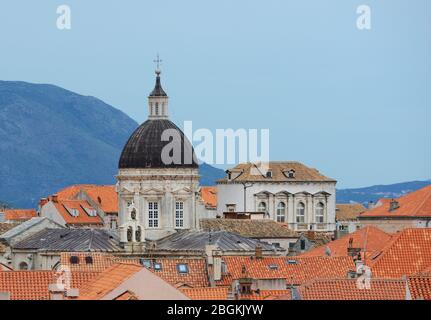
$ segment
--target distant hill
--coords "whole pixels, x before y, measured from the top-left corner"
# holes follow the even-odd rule
[[[0,81],[0,200],[14,207],[35,207],[40,198],[48,195],[68,185],[84,183],[101,184],[115,184],[114,176],[117,172],[119,156],[125,143],[138,124],[124,113],[94,97],[80,95],[53,85]],[[225,175],[223,171],[204,164],[201,169],[202,181],[204,185],[211,185],[217,179]]]
[[[370,201],[376,202],[379,198],[397,198],[409,193],[430,185],[431,185],[431,179],[426,181],[416,181],[399,183],[388,185],[377,185],[368,187],[349,189],[343,189],[337,190],[337,203],[345,203],[356,202],[366,204]]]

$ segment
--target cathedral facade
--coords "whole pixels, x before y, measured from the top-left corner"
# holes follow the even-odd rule
[[[199,179],[198,166],[192,145],[177,126],[169,120],[169,112],[168,97],[161,84],[160,70],[156,70],[156,83],[154,89],[148,97],[148,119],[131,135],[122,152],[119,163],[119,171],[117,177],[117,190],[119,198],[119,226],[121,242],[128,251],[139,251],[143,249],[146,240],[157,240],[167,236],[179,230],[194,230],[199,228],[199,220],[197,215]]]

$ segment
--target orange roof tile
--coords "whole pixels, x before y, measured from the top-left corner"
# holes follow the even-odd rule
[[[216,208],[217,206],[217,187],[201,187],[200,192],[201,197],[207,208]]]
[[[134,264],[118,263],[113,265],[100,274],[94,279],[90,282],[83,285],[80,289],[80,300],[97,300],[103,297],[119,286],[121,284],[136,273],[140,271],[144,267]]]
[[[427,270],[431,265],[431,228],[413,228],[409,229],[405,229],[394,236],[394,238],[384,247],[379,255],[369,261],[373,274],[373,276],[385,278],[399,278],[405,275],[413,275]]]
[[[72,225],[82,224],[93,225],[103,225],[103,222],[100,216],[96,215],[97,216],[91,216],[87,213],[85,209],[94,209],[87,201],[83,200],[59,200],[53,203],[67,224]],[[77,209],[79,213],[76,217],[71,215],[66,208],[71,209]]]
[[[115,188],[115,185],[104,185],[84,184],[81,185],[73,185],[60,190],[57,194],[59,200],[75,200],[80,192],[82,191],[86,193],[92,199],[94,203],[98,205],[100,209],[106,213],[118,213],[118,195]]]
[[[347,250],[349,246],[350,239],[353,239],[352,246],[354,248],[359,248],[363,249],[362,252],[366,252],[368,256],[381,251],[388,242],[392,239],[393,236],[373,226],[367,226],[352,233],[344,236],[339,239],[330,242],[326,244],[313,249],[300,255],[302,257],[325,256],[328,248],[329,248],[331,256],[348,256]]]
[[[405,300],[407,296],[407,288],[406,281],[402,280],[382,279],[371,279],[370,285],[370,289],[360,289],[357,285],[357,279],[319,279],[303,285],[299,287],[301,299],[306,300]]]
[[[153,273],[172,285],[177,287],[181,286],[198,287],[209,287],[209,282],[205,258],[158,258],[156,259],[144,259],[151,263],[153,267],[147,269],[153,272]],[[139,259],[116,259],[117,263],[119,261],[140,264]],[[178,265],[185,264],[188,269],[188,273],[180,273],[178,270]],[[161,265],[161,270],[154,270],[154,264],[156,263]]]
[[[380,217],[431,217],[431,185],[411,193],[397,199],[399,206],[400,207],[392,211],[389,211],[391,199],[381,199],[374,208],[361,214],[359,218]]]
[[[101,272],[105,270],[115,263],[114,256],[108,254],[96,252],[88,252],[84,253],[82,252],[74,253],[66,252],[62,252],[60,258],[60,265],[66,266],[73,272],[79,271],[82,272]],[[71,257],[78,257],[78,263],[71,263]],[[91,264],[88,258],[91,257]]]
[[[247,295],[242,294],[238,297],[242,300],[272,300],[276,298],[281,296],[286,297],[291,297],[291,292],[290,288],[285,290],[259,290],[259,292],[255,291],[251,294]]]
[[[118,195],[115,188],[115,185],[105,185],[101,186],[97,186],[85,187],[83,189],[94,202],[106,213],[118,213]]]
[[[21,221],[32,219],[30,218],[36,217],[38,216],[36,210],[32,209],[9,209],[4,211],[4,214],[5,220],[17,220],[15,221],[23,220]]]
[[[418,275],[416,276],[408,277],[409,289],[413,300],[431,300],[431,275]]]
[[[0,271],[0,292],[9,292],[11,295],[11,300],[50,300],[49,289],[49,285],[55,283],[59,275],[54,271],[10,271],[4,272]],[[74,288],[78,288],[95,277],[98,273],[82,272],[72,272],[71,287]]]
[[[226,256],[222,258],[226,266],[226,271],[222,276],[222,280],[215,282],[221,286],[231,285],[232,281],[246,276],[255,279],[286,279],[287,284],[301,284],[316,278],[324,278],[345,277],[349,271],[355,269],[353,261],[350,257],[280,257],[264,257],[259,259],[243,256]],[[245,267],[246,275],[242,274]]]
[[[206,287],[202,288],[183,288],[180,290],[190,298],[190,299],[195,300],[227,300],[228,298],[229,291],[230,287]]]

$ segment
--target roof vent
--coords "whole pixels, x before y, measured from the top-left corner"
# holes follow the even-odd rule
[[[79,262],[79,257],[74,255],[75,256],[71,256],[70,259],[70,263],[73,264],[78,264]]]
[[[395,210],[399,208],[399,202],[394,199],[392,199],[390,203],[389,212],[395,211]]]

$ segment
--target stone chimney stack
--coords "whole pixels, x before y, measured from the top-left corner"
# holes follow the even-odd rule
[[[395,210],[399,208],[399,202],[394,199],[392,199],[390,203],[389,212],[395,211]]]
[[[50,284],[49,287],[50,300],[64,300],[65,294],[65,290],[66,292],[64,285],[55,283],[54,284]]]
[[[0,292],[0,301],[5,301],[10,300],[11,296],[10,298],[10,292]]]
[[[263,254],[262,247],[258,245],[257,247],[256,245],[255,252],[255,258],[257,259],[261,259],[263,258]]]

